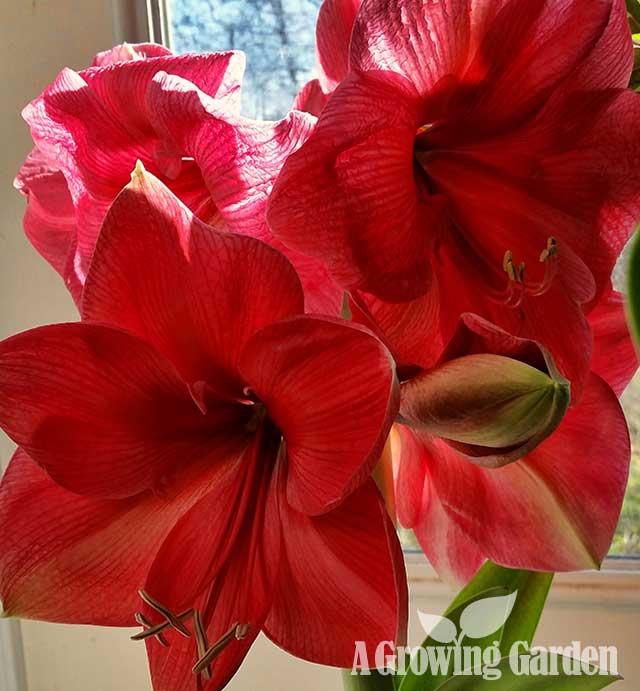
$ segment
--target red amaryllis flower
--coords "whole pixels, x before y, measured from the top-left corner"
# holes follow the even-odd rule
[[[512,395],[516,382],[508,373],[529,366],[546,372],[548,364],[536,343],[511,336],[476,316],[466,314],[436,369],[422,373],[403,385],[400,417],[410,426],[396,425],[392,434],[396,505],[400,524],[412,529],[426,554],[442,577],[457,584],[468,581],[486,558],[509,567],[553,571],[597,568],[606,555],[617,525],[627,479],[630,459],[629,437],[625,419],[614,391],[595,371],[590,373],[580,403],[567,411],[556,430],[523,456],[517,447],[527,452],[528,439],[518,438],[518,420],[541,416],[544,425],[557,385],[537,386],[542,373],[531,378],[532,387],[521,396]],[[472,379],[481,376],[476,360],[485,358],[487,353],[511,358],[511,363],[497,373],[502,377],[505,396],[496,396],[497,405],[503,407],[504,416],[494,415],[482,431],[484,447],[471,445],[458,408],[452,398],[468,395],[467,389],[459,393],[446,388],[446,368],[458,368],[457,379],[463,374]],[[612,316],[617,310],[603,312],[610,314],[595,325],[599,353],[629,339],[622,322]],[[489,401],[491,389],[479,389],[476,414],[496,408]],[[499,450],[486,447],[510,436],[519,444]],[[620,387],[636,368],[629,365],[624,373],[621,368],[613,377]],[[447,431],[437,415],[443,411],[454,414]],[[604,364],[598,356],[593,369],[599,372]],[[434,435],[438,423],[444,430]],[[422,401],[428,388],[430,398]]]
[[[455,329],[460,314],[471,310],[515,334],[545,343],[570,381],[577,398],[589,371],[591,336],[584,314],[606,289],[613,264],[640,215],[635,124],[640,116],[640,97],[626,90],[632,64],[632,50],[623,0],[600,0],[586,4],[575,0],[461,0],[433,3],[422,0],[365,0],[356,18],[350,45],[350,72],[337,87],[306,144],[289,158],[274,188],[268,218],[274,232],[286,244],[325,261],[338,281],[353,293],[369,293],[391,304],[422,297],[424,313],[432,315],[430,337],[445,344]]]
[[[67,69],[23,111],[36,145],[17,177],[16,186],[29,198],[24,230],[36,248],[63,277],[78,305],[99,230],[110,205],[126,183],[137,159],[161,179],[201,220],[219,229],[239,231],[268,241],[265,218],[266,198],[286,156],[301,144],[313,126],[313,118],[296,113],[277,123],[256,123],[248,125],[238,118],[240,88],[244,67],[244,54],[236,52],[175,56],[162,47],[145,44],[141,46],[119,46],[95,57],[94,66],[78,73]],[[315,260],[306,259],[296,266],[307,290],[310,310],[338,313],[341,295],[337,289],[329,290],[331,283],[323,266]],[[169,115],[172,119],[172,129],[190,141],[197,137],[200,147],[210,150],[209,156],[195,160],[190,152],[175,149],[176,138],[167,139],[163,119]],[[201,119],[193,122],[194,110],[183,114],[175,105],[185,89],[201,95]],[[199,128],[197,133],[188,131],[191,126]],[[156,79],[163,87],[153,88]],[[171,93],[175,83],[178,93]]]
[[[353,640],[363,639],[372,646],[401,634],[405,623],[406,588],[397,539],[370,475],[397,409],[397,387],[392,361],[384,346],[364,328],[335,319],[303,315],[303,294],[295,272],[283,255],[256,239],[216,231],[199,221],[158,180],[138,169],[107,214],[84,290],[82,323],[47,326],[16,335],[0,344],[0,423],[19,446],[0,487],[0,595],[8,614],[66,622],[144,626],[155,690],[222,688],[238,666],[260,630],[285,649],[308,660],[343,666],[351,664]]]

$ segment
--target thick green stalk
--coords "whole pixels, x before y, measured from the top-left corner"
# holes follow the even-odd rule
[[[342,673],[343,679],[344,691],[395,691],[394,678],[392,675],[383,676],[373,669],[370,675],[352,675],[350,670],[345,669]]]

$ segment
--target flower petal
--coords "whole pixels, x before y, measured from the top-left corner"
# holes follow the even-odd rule
[[[458,589],[471,580],[485,559],[474,542],[458,526],[448,515],[431,483],[423,446],[410,429],[402,425],[395,425],[398,437],[393,458],[398,515],[399,520],[402,526],[413,531],[423,551],[438,574],[444,581]]]
[[[92,62],[92,67],[100,67],[113,64],[120,62],[172,55],[172,51],[161,45],[153,43],[140,43],[136,44],[124,43],[115,46],[108,50],[100,52],[95,56]]]
[[[148,102],[157,130],[165,132],[165,148],[178,159],[184,156],[192,157],[201,171],[212,200],[228,230],[261,239],[284,253],[295,266],[304,288],[308,309],[315,308],[322,312],[338,314],[342,296],[321,262],[288,249],[274,238],[266,223],[266,209],[267,199],[277,175],[288,156],[297,149],[308,136],[315,122],[310,116],[295,111],[279,122],[260,122],[237,117],[188,81],[171,75],[160,74],[154,79],[148,95]]]
[[[224,102],[226,107],[239,113],[241,84],[245,66],[245,57],[243,53],[235,51],[218,53],[189,54],[177,56],[169,55],[150,59],[129,61],[107,69],[90,68],[80,73],[91,89],[114,118],[121,121],[132,134],[150,131],[150,114],[147,109],[147,91],[154,76],[160,72],[167,72],[187,80],[212,97]]]
[[[627,479],[630,457],[629,436],[624,416],[614,393],[598,376],[591,375],[579,406],[569,410],[558,430],[525,459],[496,470],[487,470],[469,463],[440,440],[424,441],[425,456],[433,488],[449,517],[477,546],[479,551],[491,560],[509,567],[551,571],[563,571],[597,567],[606,555],[616,528]],[[427,542],[429,527],[426,523],[420,530]],[[598,426],[594,428],[593,419],[598,419]]]
[[[338,508],[319,517],[309,517],[296,511],[283,502],[281,507],[283,524],[284,558],[273,605],[265,625],[266,634],[278,645],[298,657],[321,664],[348,667],[352,666],[355,641],[365,641],[370,659],[375,658],[375,649],[381,641],[391,640],[403,644],[406,634],[407,612],[407,593],[403,557],[394,529],[373,481],[369,480]]]
[[[134,614],[140,603],[137,591],[141,588],[158,549],[178,519],[217,481],[221,467],[207,458],[186,468],[174,481],[157,493],[145,493],[126,500],[98,500],[70,493],[59,486],[21,450],[17,450],[0,484],[0,537],[3,545],[0,554],[0,595],[5,613],[11,616],[68,623],[119,626],[134,626]]]
[[[296,96],[292,108],[295,110],[299,110],[310,114],[316,116],[320,114],[328,101],[329,95],[324,93],[318,79],[313,79],[305,84],[300,90]]]
[[[103,218],[110,204],[128,180],[128,175],[139,158],[151,169],[177,179],[172,186],[177,190],[188,190],[183,200],[197,212],[207,200],[208,194],[197,169],[187,162],[182,171],[168,170],[158,147],[159,140],[150,123],[145,96],[150,82],[157,71],[168,70],[192,79],[207,92],[225,100],[228,107],[237,107],[238,91],[244,60],[240,53],[224,53],[205,55],[169,56],[123,62],[102,67],[93,67],[78,73],[65,68],[47,89],[24,109],[23,116],[28,123],[36,145],[51,166],[59,170],[66,178],[76,214],[78,231],[77,246],[78,257],[73,268],[76,280],[83,284]]]
[[[75,212],[67,183],[62,173],[50,165],[36,146],[27,157],[16,178],[14,185],[27,199],[27,208],[23,223],[25,233],[34,247],[64,279],[75,301],[79,303],[82,286],[74,269],[77,230]]]
[[[103,326],[77,323],[42,327],[19,334],[0,343],[0,424],[10,437],[18,444],[62,486],[79,494],[108,498],[128,497],[148,489],[162,487],[178,469],[214,451],[221,459],[240,448],[244,440],[242,406],[219,403],[204,415],[199,412],[186,387],[171,364],[144,342],[124,332]]]
[[[625,314],[625,300],[623,295],[616,291],[612,290],[605,297],[601,299],[588,316],[589,323],[594,332],[594,347],[592,365],[592,370],[607,382],[619,397],[633,377],[638,368],[638,356],[631,337]]]
[[[320,84],[325,92],[330,92],[334,90],[338,83],[346,77],[349,67],[349,45],[354,22],[362,0],[324,0],[320,8],[316,28],[316,50],[317,60],[320,70]]]
[[[153,597],[175,611],[192,606],[200,611],[209,644],[213,645],[236,623],[249,626],[248,635],[242,640],[232,640],[211,664],[211,680],[202,684],[209,691],[221,689],[236,671],[262,627],[271,604],[280,562],[281,535],[276,488],[278,473],[273,456],[267,458],[262,444],[255,441],[224,481],[219,484],[180,520],[159,552],[145,588]],[[198,657],[194,640],[172,635],[170,648],[160,648],[154,640],[147,645],[155,691],[170,691],[197,686],[192,669]],[[152,622],[157,614],[147,607],[146,614]]]
[[[590,3],[588,7],[575,0],[505,0],[489,3],[484,0],[450,0],[434,3],[417,0],[401,0],[390,5],[383,0],[367,0],[356,20],[351,43],[351,65],[360,70],[380,69],[392,70],[410,79],[422,94],[427,94],[451,74],[464,89],[467,108],[474,110],[476,106],[500,119],[529,110],[572,72],[575,66],[588,57],[604,33],[612,10],[612,1]],[[581,32],[571,30],[579,23]]]
[[[205,382],[216,391],[235,398],[242,397],[243,384],[237,377],[237,361],[242,347],[255,331],[277,319],[303,312],[302,291],[294,269],[282,255],[258,240],[233,234],[219,232],[203,224],[155,177],[137,167],[130,183],[114,202],[105,221],[85,288],[82,313],[84,319],[115,324],[150,342],[174,363],[188,383]]]
[[[427,292],[430,277],[428,253],[436,235],[440,211],[436,202],[422,205],[418,200],[413,173],[413,146],[418,120],[416,95],[404,78],[389,73],[373,73],[365,75],[349,75],[335,91],[323,112],[312,135],[302,147],[288,158],[276,183],[269,202],[268,221],[275,235],[286,245],[324,262],[338,283],[349,289],[361,289],[391,300],[408,299]],[[422,224],[426,224],[430,230],[423,232]]]
[[[380,455],[398,406],[396,378],[391,357],[382,344],[366,329],[335,319],[302,315],[266,327],[255,335],[242,352],[240,369],[248,385],[265,405],[269,416],[280,429],[287,444],[287,497],[291,507],[304,513],[319,514],[337,505],[371,473]]]

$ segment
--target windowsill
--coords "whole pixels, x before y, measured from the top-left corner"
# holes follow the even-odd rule
[[[549,598],[550,602],[556,604],[568,603],[572,604],[581,603],[584,607],[640,606],[640,558],[621,558],[611,557],[606,559],[600,571],[573,572],[556,574]],[[417,552],[405,552],[405,559],[410,589],[412,597],[436,597],[451,598],[453,593],[450,587],[441,581],[424,556]]]

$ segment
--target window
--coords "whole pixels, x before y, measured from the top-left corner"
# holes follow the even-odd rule
[[[315,22],[321,0],[170,0],[170,46],[178,52],[240,49],[247,54],[247,72],[243,89],[243,114],[249,117],[268,119],[279,119],[289,110],[297,92],[306,81],[313,77],[315,62]],[[622,399],[631,431],[633,452],[629,483],[618,529],[610,553],[615,556],[640,556],[640,374],[629,386]],[[624,255],[614,275],[615,286],[620,290],[624,289]],[[408,549],[416,546],[413,536],[408,531],[402,531],[403,542]]]
[[[315,23],[320,0],[173,0],[170,6],[172,47],[178,52],[197,51],[243,50],[247,55],[247,70],[243,95],[243,112],[246,116],[263,119],[278,119],[288,112],[298,90],[312,76],[315,60]]]

